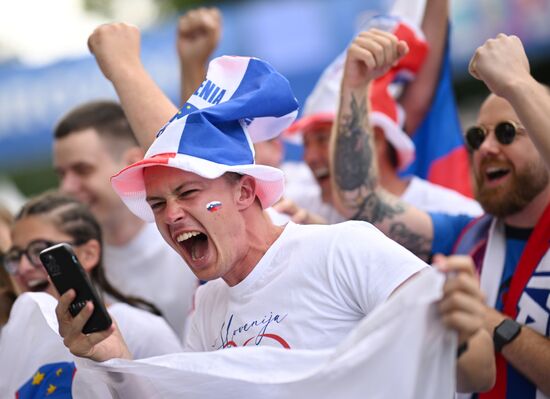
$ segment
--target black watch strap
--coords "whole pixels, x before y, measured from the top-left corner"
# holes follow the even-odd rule
[[[494,329],[493,338],[494,346],[496,352],[501,352],[502,348],[506,345],[513,341],[519,335],[521,331],[522,325],[514,320],[510,319],[505,319]]]

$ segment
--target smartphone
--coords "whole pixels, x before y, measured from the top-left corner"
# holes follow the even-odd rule
[[[75,317],[86,304],[88,300],[93,302],[94,309],[92,314],[82,329],[83,334],[87,334],[108,329],[111,325],[112,321],[104,305],[97,292],[91,283],[89,278],[84,269],[78,260],[71,246],[66,243],[60,243],[45,249],[39,255],[41,260],[53,283],[61,295],[70,289],[74,289],[76,293],[76,297],[69,307],[70,314]]]

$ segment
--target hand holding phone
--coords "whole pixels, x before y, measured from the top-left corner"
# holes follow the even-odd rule
[[[76,293],[76,297],[69,306],[69,311],[74,318],[86,304],[89,300],[93,303],[94,309],[92,314],[81,331],[85,334],[106,330],[111,326],[112,321],[103,303],[100,299],[90,280],[82,266],[78,260],[71,246],[66,243],[61,243],[45,249],[40,254],[40,258],[45,268],[57,290],[62,295],[70,289],[74,289]]]

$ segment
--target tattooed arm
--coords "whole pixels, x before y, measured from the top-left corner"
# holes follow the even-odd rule
[[[367,116],[368,112],[367,96],[369,83],[386,72],[394,62],[407,53],[408,49],[406,43],[397,39],[393,34],[374,29],[358,34],[348,50],[341,88],[340,108],[337,122],[333,128],[331,143],[333,196],[334,202],[340,213],[349,218],[371,222],[387,235],[423,259],[429,259],[433,235],[433,227],[428,214],[404,203],[383,189],[378,183],[377,159]]]

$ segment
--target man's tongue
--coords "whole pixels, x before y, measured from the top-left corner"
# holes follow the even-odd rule
[[[208,238],[203,234],[201,234],[196,237],[189,239],[190,242],[188,248],[190,253],[193,260],[197,260],[202,258],[206,255],[208,247]]]

